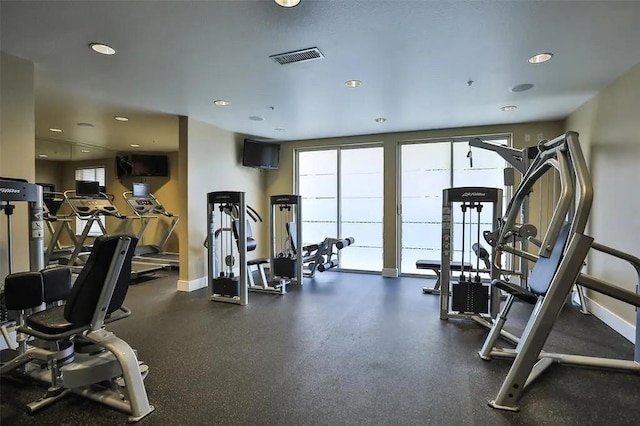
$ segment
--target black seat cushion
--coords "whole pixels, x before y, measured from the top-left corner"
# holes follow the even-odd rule
[[[502,280],[494,279],[491,284],[496,287],[514,296],[519,299],[531,304],[536,304],[538,296],[525,288],[521,286],[508,282]]]
[[[27,317],[25,321],[26,325],[34,330],[48,334],[56,334],[68,331],[78,327],[78,326],[71,323],[65,319],[64,312],[64,306],[56,306],[33,314]]]
[[[257,265],[269,263],[269,259],[265,258],[257,258],[259,259],[255,259],[247,261],[247,265],[251,266],[253,265]]]

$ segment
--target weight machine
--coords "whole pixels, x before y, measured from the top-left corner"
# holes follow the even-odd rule
[[[539,146],[526,147],[522,149],[518,149],[482,140],[478,138],[471,138],[469,141],[469,147],[475,147],[495,152],[513,167],[505,169],[505,185],[512,186],[515,184],[515,177],[513,173],[513,169],[517,170],[523,178],[536,159],[539,153]],[[530,188],[528,193],[524,197],[520,206],[520,221],[523,227],[534,227],[529,224],[530,220],[530,194],[534,188]],[[513,229],[518,238],[520,249],[525,252],[528,250],[528,243],[535,241],[535,234],[528,234],[525,232],[531,229],[524,228],[522,233]],[[530,260],[521,256],[519,267],[519,271],[522,287],[528,287],[529,267]],[[588,314],[584,291],[580,286],[576,286],[576,292],[578,296],[582,314]],[[471,151],[469,151],[468,156],[472,162]],[[515,240],[512,245],[515,247]]]
[[[509,296],[491,330],[480,352],[482,358],[502,357],[513,359],[513,363],[495,399],[491,400],[489,405],[501,410],[518,411],[517,404],[525,389],[533,383],[537,377],[551,365],[561,364],[627,371],[640,373],[640,328],[636,326],[636,342],[633,360],[626,360],[544,352],[543,348],[552,330],[555,321],[564,305],[575,283],[636,307],[638,324],[640,321],[640,286],[640,258],[598,243],[584,233],[591,209],[593,198],[593,186],[586,162],[579,143],[578,133],[568,132],[552,140],[541,142],[538,154],[525,174],[496,230],[487,234],[485,238],[499,253],[503,250],[535,262],[530,278],[530,289],[495,280],[492,286],[506,291]],[[534,184],[551,168],[558,170],[562,188],[547,230],[536,254],[525,252],[511,246],[510,240],[519,211]],[[591,249],[624,261],[635,270],[638,276],[638,284],[635,292],[627,290],[606,281],[581,272],[586,258]],[[494,345],[507,319],[508,314],[515,298],[534,305],[532,313],[521,337],[517,340],[515,349],[496,349]]]
[[[500,291],[483,283],[480,277],[479,252],[477,256],[475,278],[471,278],[471,268],[466,268],[465,258],[465,238],[466,216],[467,210],[476,210],[478,217],[477,240],[476,244],[480,244],[481,213],[485,204],[491,204],[492,208],[491,224],[495,224],[501,216],[502,208],[502,190],[498,188],[472,187],[460,187],[443,189],[441,258],[440,318],[444,320],[451,318],[470,318],[486,326],[491,327],[490,319],[496,317],[500,309]],[[460,203],[462,211],[462,258],[459,265],[465,265],[461,270],[459,282],[451,283],[451,274],[453,215],[453,203]],[[491,279],[500,277],[500,269],[493,263],[489,271]],[[495,252],[492,247],[491,257],[495,257]],[[468,280],[465,271],[469,271]]]
[[[23,179],[0,177],[0,210],[6,215],[7,225],[6,251],[7,255],[7,276],[13,273],[13,230],[12,219],[16,202],[26,202],[28,206],[28,226],[25,230],[28,236],[29,254],[29,271],[38,271],[44,268],[44,222],[43,187],[30,183]],[[9,331],[15,324],[3,304],[0,308],[1,312],[0,330],[9,349],[18,349],[10,337]],[[2,283],[2,299],[4,303],[4,276],[0,276]],[[22,317],[17,318],[20,322]]]
[[[248,261],[249,290],[253,291],[274,293],[279,295],[285,294],[287,285],[293,283],[302,285],[303,275],[303,266],[301,257],[297,253],[296,248],[301,246],[301,234],[297,232],[298,226],[301,222],[301,197],[297,195],[275,195],[270,197],[270,259],[257,259]],[[255,279],[252,267],[257,267],[258,280]],[[269,272],[265,270],[268,264]]]
[[[220,191],[207,193],[208,230],[206,243],[208,263],[208,283],[210,300],[243,305],[248,305],[248,276],[247,251],[255,249],[256,245],[253,238],[248,239],[247,226],[247,208],[244,192]],[[235,264],[234,247],[235,245],[238,253],[239,264]]]

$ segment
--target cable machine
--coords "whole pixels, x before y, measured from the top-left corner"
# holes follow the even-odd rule
[[[441,258],[441,284],[440,295],[441,299],[440,318],[444,320],[451,318],[470,318],[490,328],[491,324],[486,317],[495,318],[500,309],[500,291],[482,282],[480,278],[480,255],[476,261],[475,276],[472,280],[471,268],[460,268],[461,274],[458,282],[451,283],[453,211],[453,203],[461,203],[462,215],[462,258],[460,264],[465,266],[465,242],[466,212],[470,211],[469,229],[471,233],[471,212],[475,210],[478,216],[477,231],[477,244],[480,244],[480,219],[484,204],[490,203],[492,207],[492,216],[491,223],[495,226],[501,216],[503,191],[498,188],[472,187],[460,187],[443,189]],[[489,271],[491,280],[500,276],[500,270],[493,261]],[[492,246],[490,258],[495,258],[495,248]],[[468,279],[465,274],[465,270],[469,271]]]
[[[207,249],[208,257],[208,284],[211,301],[248,305],[247,255],[248,241],[247,237],[246,216],[247,207],[244,192],[220,191],[207,193],[208,215]],[[238,264],[235,263],[234,246],[237,246],[238,258]],[[255,241],[251,239],[254,246]]]
[[[300,227],[302,223],[301,208],[301,195],[275,195],[270,197],[270,237],[271,245],[270,266],[272,279],[279,282],[284,295],[286,284],[283,282],[294,282],[302,286],[303,278],[303,262],[298,250],[302,245],[302,232]]]

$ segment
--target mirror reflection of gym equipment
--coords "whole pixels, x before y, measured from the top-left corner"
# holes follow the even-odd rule
[[[76,190],[69,190],[64,192],[65,201],[71,208],[77,218],[86,221],[82,234],[77,239],[74,250],[66,264],[78,271],[84,264],[89,252],[82,251],[87,247],[85,244],[94,223],[98,225],[104,236],[108,234],[101,220],[102,216],[115,218],[121,221],[120,229],[127,229],[129,221],[136,220],[138,217],[125,216],[121,214],[113,202],[113,196],[100,191],[98,182],[82,181],[76,181]],[[134,260],[132,263],[131,274],[132,279],[161,270],[170,266],[166,263],[150,262],[142,262]]]
[[[140,227],[136,235],[141,242],[151,220],[159,220],[160,217],[170,218],[170,222],[158,245],[149,244],[136,246],[136,260],[144,262],[167,264],[172,267],[179,268],[179,254],[171,252],[165,250],[169,240],[177,226],[179,217],[167,211],[154,195],[149,190],[149,185],[145,183],[132,183],[132,191],[127,191],[123,193],[123,197],[134,213],[139,219]],[[134,221],[128,221],[129,227],[124,232],[130,232]]]

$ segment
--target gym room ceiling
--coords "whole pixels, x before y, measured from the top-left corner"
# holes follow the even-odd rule
[[[640,61],[640,1],[320,1],[304,0],[292,9],[282,8],[271,0],[243,1],[1,1],[1,51],[35,62],[36,138],[41,141],[62,141],[87,144],[115,150],[131,150],[131,144],[139,144],[143,150],[177,150],[177,115],[186,115],[231,131],[265,139],[292,140],[522,122],[563,118]],[[324,58],[280,66],[270,55],[317,47]],[[105,43],[117,50],[114,56],[97,55],[88,46],[93,42]],[[529,64],[528,58],[541,52],[551,52],[555,56],[544,64]],[[512,92],[511,87],[527,83],[535,85],[530,91]],[[346,87],[349,79],[363,82],[359,88]],[[228,106],[214,106],[214,100],[227,100]],[[115,116],[129,117],[128,123],[114,120]],[[502,111],[501,107],[515,105],[516,110]]]

